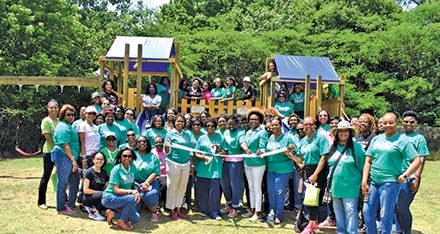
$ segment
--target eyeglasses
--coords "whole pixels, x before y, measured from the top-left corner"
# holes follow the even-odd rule
[[[317,115],[320,117],[327,117],[329,115],[323,114],[321,115]]]
[[[115,141],[117,139],[115,138],[107,138],[106,141]]]
[[[127,158],[132,158],[132,157],[131,153],[130,155],[122,155],[122,157]]]
[[[201,124],[192,124],[192,126],[201,126]]]
[[[209,124],[205,126],[208,128],[214,128],[215,126],[216,125],[211,125]]]
[[[402,121],[406,124],[413,124],[416,122],[414,120],[408,121],[406,120]]]
[[[338,125],[340,123],[338,122],[330,122],[330,124]]]
[[[284,96],[279,96],[279,98],[287,98]]]
[[[65,115],[68,117],[74,117],[75,115],[75,113],[70,113]]]
[[[137,143],[147,143],[147,141],[145,140],[138,140]]]
[[[110,103],[103,103],[103,105],[110,105]]]
[[[92,115],[98,115],[94,112],[88,112],[85,114]]]
[[[135,134],[127,134],[127,137],[131,137],[135,136]]]

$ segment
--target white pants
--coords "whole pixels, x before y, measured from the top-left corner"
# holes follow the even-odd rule
[[[190,170],[190,162],[183,164],[178,164],[173,162],[169,160],[166,160],[166,164],[167,166],[166,170],[167,174],[167,189],[166,204],[166,208],[173,210],[177,207],[181,207],[182,203],[185,193],[188,181]]]
[[[256,212],[260,212],[261,210],[262,196],[262,181],[266,166],[262,166],[250,167],[245,167],[245,173],[248,181],[250,198],[250,207],[255,209]]]

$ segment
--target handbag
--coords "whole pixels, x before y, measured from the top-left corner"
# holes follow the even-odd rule
[[[343,155],[345,154],[346,148],[347,147],[345,147],[339,156],[334,165],[330,174],[329,180],[327,182],[324,192],[322,203],[324,204],[328,204],[332,201],[332,197],[331,186],[332,179],[335,169]]]
[[[316,187],[315,186],[311,184],[307,184],[306,186],[306,190],[303,202],[304,206],[317,207],[319,206],[319,200],[320,188]]]

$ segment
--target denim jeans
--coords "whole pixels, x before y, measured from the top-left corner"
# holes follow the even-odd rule
[[[237,208],[240,201],[242,192],[240,192],[240,180],[242,180],[243,170],[243,161],[239,162],[223,162],[222,184],[222,187],[227,204],[231,205],[233,208]]]
[[[41,178],[39,188],[38,205],[45,204],[46,204],[46,196],[47,188],[54,166],[54,164],[51,159],[51,153],[43,153],[43,174]]]
[[[358,198],[333,198],[333,208],[336,218],[336,224],[338,232],[336,233],[346,234],[344,233],[354,234],[358,234],[358,224],[359,220],[358,213]]]
[[[76,201],[80,176],[77,171],[73,172],[72,171],[73,166],[72,162],[67,155],[60,150],[56,148],[52,151],[51,156],[52,160],[55,164],[56,168],[57,182],[56,194],[57,202],[57,211],[62,211],[66,209],[65,204],[66,194],[65,192],[68,184],[69,184],[68,207],[74,207]]]
[[[412,215],[409,208],[417,192],[413,194],[411,193],[410,188],[411,184],[414,179],[415,178],[408,178],[404,183],[400,185],[399,193],[398,195],[396,209],[396,230],[394,231],[399,232],[405,234],[409,234],[411,233],[412,223]],[[420,178],[419,180],[419,186],[420,184]]]
[[[380,233],[391,233],[392,224],[394,217],[394,212],[395,208],[400,185],[396,182],[389,182],[381,184],[376,184],[373,182],[369,183],[370,192],[368,201],[364,202],[363,213],[364,218],[367,229],[367,233],[377,233],[376,217],[377,209],[380,201],[380,211],[381,229]]]
[[[144,204],[145,204],[147,208],[151,209],[153,207],[158,205],[159,201],[159,184],[155,179],[150,185],[152,189],[145,192],[143,192],[139,191],[141,195],[141,199]],[[140,204],[139,202],[138,209],[140,212]]]
[[[136,209],[137,204],[138,204],[135,199],[135,195],[129,194],[131,195],[125,195],[113,194],[111,195],[106,197],[102,199],[102,204],[106,207],[113,210],[116,219],[120,219],[124,221],[125,222],[129,222],[136,223],[140,221],[140,216],[137,210]]]
[[[300,193],[298,192],[300,184],[300,178],[297,170],[296,170],[292,173],[291,174],[291,180],[289,180],[290,193],[289,195],[290,205],[296,207],[294,208],[300,209],[302,206],[303,201],[302,200],[302,193]]]
[[[209,214],[211,218],[215,218],[220,215],[220,179],[218,178],[213,178],[211,179],[198,177],[197,181],[198,179],[199,189],[203,192],[200,192],[199,196],[200,208],[202,212],[202,213]]]
[[[268,172],[267,175],[267,185],[269,200],[269,212],[274,211],[275,216],[274,217],[279,219],[281,221],[283,220],[283,216],[284,200],[287,186],[290,175],[290,173],[282,173]]]

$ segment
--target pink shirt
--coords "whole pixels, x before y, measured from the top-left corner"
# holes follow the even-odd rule
[[[161,175],[159,176],[163,177],[166,176],[166,154],[162,151],[163,152],[159,152],[158,153],[157,148],[153,148],[151,152],[154,154],[155,154],[159,157],[160,161],[160,171]]]

